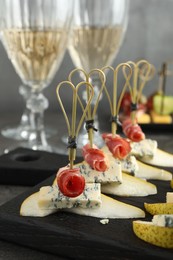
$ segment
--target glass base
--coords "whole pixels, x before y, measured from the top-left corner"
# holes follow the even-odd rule
[[[28,139],[30,132],[30,127],[28,126],[22,126],[18,125],[20,126],[8,127],[6,127],[1,130],[1,133],[4,137],[20,141],[24,140],[28,140]],[[45,129],[46,133],[46,137],[49,138],[57,134],[58,132],[57,130],[50,127],[48,127]]]
[[[30,149],[36,151],[43,151],[53,153],[58,153],[59,155],[59,149],[56,147],[48,143],[47,145],[41,145],[31,144],[27,142],[17,142],[17,143],[7,147],[4,149],[4,153],[8,153],[13,150],[14,150],[20,147],[21,148],[25,148]]]

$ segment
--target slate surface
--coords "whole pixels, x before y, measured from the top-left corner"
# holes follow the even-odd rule
[[[27,196],[38,190],[40,186],[51,184],[55,176],[54,175],[33,188],[0,207],[0,238],[12,242],[35,249],[61,256],[68,257],[74,259],[135,259],[139,257],[142,259],[150,258],[148,259],[172,259],[173,250],[160,248],[149,244],[141,240],[135,236],[132,230],[132,220],[122,220],[120,219],[110,220],[109,224],[105,225],[101,224],[99,219],[96,218],[80,216],[64,212],[59,212],[43,218],[25,217],[21,217],[19,214],[20,205]],[[170,182],[158,181],[152,181],[152,183],[156,184],[158,189],[158,194],[146,197],[130,198],[122,198],[114,197],[122,201],[143,208],[143,203],[146,202],[150,203],[157,202],[165,202],[167,191],[172,191],[170,187]],[[151,220],[151,215],[146,215],[146,220]]]

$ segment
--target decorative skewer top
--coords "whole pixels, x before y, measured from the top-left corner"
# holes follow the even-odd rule
[[[109,66],[104,67],[103,66],[102,71],[111,70],[113,73],[113,92],[111,96],[105,84],[104,87],[104,89],[109,103],[111,115],[112,130],[112,134],[115,135],[116,135],[117,127],[118,124],[120,124],[118,117],[121,103],[123,96],[127,88],[130,83],[129,82],[132,75],[132,71],[131,66],[127,63],[121,63],[114,69],[113,67]],[[119,99],[118,96],[118,76],[120,72],[120,70],[126,71],[126,74],[124,71],[123,75],[125,80],[124,86],[121,89],[121,93]],[[111,98],[112,96],[112,100]]]
[[[91,149],[93,146],[93,131],[97,131],[97,130],[94,125],[94,121],[95,117],[98,107],[99,102],[101,98],[105,83],[106,80],[105,75],[102,71],[98,69],[94,69],[89,72],[90,73],[85,72],[85,70],[76,68],[78,69],[74,69],[69,75],[69,81],[72,82],[72,77],[73,77],[75,73],[80,73],[80,75],[84,78],[86,82],[91,84],[92,86],[92,77],[97,75],[97,77],[100,81],[101,82],[100,86],[94,87],[94,95],[91,102],[89,102],[90,97],[90,91],[89,87],[86,88],[86,92],[83,94],[86,96],[85,99],[89,103],[88,108],[86,113],[85,118],[86,129],[88,133],[88,138]],[[84,108],[82,103],[80,99],[79,101],[82,109],[84,112]],[[91,107],[91,103],[93,104]]]
[[[136,116],[137,106],[141,97],[144,87],[148,81],[152,79],[155,73],[155,69],[154,66],[147,61],[145,60],[139,60],[137,63],[130,61],[127,63],[133,67],[132,83],[130,84],[129,85],[129,89],[131,97],[131,102],[132,100],[131,107],[131,119],[133,123],[134,124],[136,120]]]
[[[123,121],[122,128],[124,133],[130,140],[135,142],[139,142],[144,139],[145,139],[145,135],[142,130],[140,126],[137,123],[137,119],[136,115],[140,98],[141,98],[143,89],[147,81],[151,80],[154,75],[155,71],[154,66],[149,63],[149,62],[145,60],[141,60],[136,63],[130,61],[127,63],[133,67],[132,82],[131,84],[128,84],[131,98],[131,110],[130,117]],[[126,74],[125,70],[123,74]]]
[[[74,168],[73,167],[73,164],[75,160],[76,154],[76,150],[77,146],[76,139],[78,135],[80,129],[85,118],[92,99],[94,94],[94,92],[93,88],[89,82],[83,81],[79,83],[75,86],[71,81],[62,81],[57,87],[57,97],[63,113],[64,115],[68,131],[68,137],[69,135],[68,142],[69,155],[70,169]],[[70,88],[71,88],[72,92],[72,114],[71,119],[70,121],[68,117],[63,104],[62,100],[60,96],[60,90],[62,86],[64,87],[65,85]],[[88,94],[88,99],[85,105],[83,105],[79,95],[79,90],[82,86],[83,87],[87,88]],[[82,115],[77,125],[77,107],[78,103],[79,103],[82,109]]]
[[[107,146],[114,157],[120,159],[124,159],[129,153],[131,149],[129,141],[117,134],[117,125],[120,124],[118,117],[120,108],[121,101],[126,90],[129,84],[130,79],[132,74],[132,70],[130,65],[126,63],[121,63],[114,69],[113,67],[109,66],[102,68],[103,71],[110,70],[113,72],[113,92],[111,96],[105,84],[104,89],[109,103],[111,115],[111,120],[112,132],[110,133],[106,133],[102,134],[102,136]],[[125,81],[124,85],[121,89],[121,93],[119,99],[118,96],[118,88],[119,84],[118,77],[121,70],[124,71],[125,69],[126,73],[123,73],[123,74]]]

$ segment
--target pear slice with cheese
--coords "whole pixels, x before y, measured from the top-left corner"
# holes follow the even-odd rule
[[[126,158],[119,160],[121,159],[114,158],[112,154],[109,150],[107,146],[103,146],[101,150],[102,150],[110,161],[113,159],[116,163],[120,163],[121,165],[121,170],[124,172],[132,174],[132,175],[136,175],[136,174],[139,170],[138,164],[136,159],[135,156],[129,154]]]
[[[161,214],[157,215],[154,215],[152,219],[152,223],[158,226],[169,227],[173,227],[173,214]]]
[[[74,168],[79,168],[80,170],[80,174],[85,178],[85,182],[88,183],[100,183],[117,182],[121,182],[122,180],[122,175],[121,164],[118,160],[117,162],[112,156],[109,161],[109,166],[107,170],[105,171],[97,171],[91,168],[91,166],[85,161],[83,161],[79,163],[74,165]],[[64,167],[60,169],[66,169],[69,167]]]
[[[139,170],[135,174],[135,176],[140,178],[144,178],[148,180],[151,179],[156,180],[160,180],[167,181],[171,180],[173,175],[172,174],[171,172],[164,170],[160,168],[155,167],[144,163],[137,160]]]
[[[135,156],[137,158],[147,158],[145,159],[152,158],[154,156],[157,149],[158,145],[156,140],[148,139],[144,139],[139,142],[132,142],[130,143],[131,149],[131,150],[130,154]]]
[[[144,218],[145,216],[145,212],[139,208],[134,206],[129,205],[118,201],[111,198],[102,194],[101,193],[101,198],[102,202],[101,206],[96,209],[90,209],[88,208],[86,209],[78,207],[79,208],[63,209],[63,211],[66,211],[77,214],[82,215],[100,218],[112,218],[110,219],[119,218]],[[20,214],[21,216],[42,217],[47,216],[54,213],[60,211],[57,209],[41,209],[38,205],[39,192],[36,192],[25,199],[25,200],[22,204],[20,210]]]
[[[135,158],[135,156],[130,155],[125,159],[123,160],[119,160],[121,164],[122,170],[124,172],[129,173],[134,176],[140,178],[158,180],[163,180],[167,181],[172,179],[172,173],[171,173],[168,171],[149,165],[145,163],[143,163]],[[112,156],[112,155],[108,149],[108,148],[104,146],[102,149],[106,154],[109,157],[107,158],[111,158]],[[151,142],[151,140],[148,140],[148,142],[146,142],[152,150],[153,149],[151,148],[156,146],[156,142]],[[143,153],[145,153],[140,151],[141,155]],[[149,151],[148,154],[150,154]],[[155,149],[157,148],[152,148]]]
[[[75,208],[68,209],[64,210],[75,214],[76,214],[93,217],[107,219],[107,218],[112,219],[119,219],[138,218],[144,218],[145,216],[145,212],[139,208],[125,203],[119,201],[111,198],[105,195],[101,194],[101,198],[102,202],[101,206],[98,208],[93,209]]]
[[[165,248],[173,248],[173,227],[167,227],[155,225],[153,222],[142,221],[140,220],[136,220],[134,221],[133,222],[133,230],[137,237],[143,240],[144,241],[157,246]]]
[[[165,167],[173,167],[173,154],[171,154],[162,150],[161,150],[157,148],[155,152],[153,157],[140,157],[139,160],[145,163],[156,166]]]
[[[173,202],[171,203],[144,203],[144,206],[147,212],[148,212],[152,215],[165,214],[173,214]]]
[[[102,193],[115,195],[122,196],[145,196],[152,195],[157,193],[157,189],[155,185],[148,182],[135,177],[125,173],[122,173],[122,177],[123,179],[122,183],[115,183],[105,184],[101,185],[101,191]]]
[[[101,203],[101,187],[100,183],[86,183],[83,192],[79,195],[74,197],[70,197],[63,195],[58,186],[59,185],[48,186],[44,186],[40,188],[39,193],[38,202],[38,206],[42,209],[58,209],[76,207],[92,208],[99,207]]]
[[[79,168],[80,170],[80,174],[84,177],[86,182],[88,183],[92,183],[94,182],[98,183],[117,182],[121,182],[122,180],[122,176],[121,165],[119,161],[117,161],[112,157],[109,161],[109,166],[107,170],[103,172],[97,171],[91,168],[89,164],[85,161],[82,162],[75,165],[74,168]]]
[[[20,215],[23,216],[40,217],[44,217],[54,213],[58,211],[58,209],[41,209],[38,204],[39,192],[36,192],[31,195],[24,200],[20,208]]]

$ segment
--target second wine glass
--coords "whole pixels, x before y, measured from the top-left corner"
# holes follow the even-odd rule
[[[88,73],[95,68],[99,69],[105,66],[111,65],[117,54],[123,40],[124,34],[126,30],[128,18],[128,10],[129,0],[94,0],[76,0],[73,22],[71,33],[69,41],[68,49],[73,62],[76,67],[84,69]],[[78,146],[81,147],[88,142],[87,135],[85,129],[81,135],[79,135]],[[99,78],[94,76],[95,77],[91,77],[91,83],[94,87],[95,95],[97,95],[99,91],[99,86],[100,82]],[[96,133],[94,142],[98,145],[102,145],[102,139],[99,132]],[[95,122],[95,126],[99,129],[99,123],[96,115]]]
[[[29,116],[31,129],[29,133],[28,143],[20,144],[35,150],[55,151],[52,146],[48,144],[45,133],[44,124],[44,110],[48,108],[48,100],[43,94],[43,89],[49,85],[58,69],[66,51],[68,35],[70,27],[73,10],[73,1],[63,0],[4,0],[0,2],[3,10],[3,16],[1,28],[1,38],[6,51],[17,73],[20,77],[23,83],[31,87],[31,93],[27,101],[27,108],[31,111]]]

